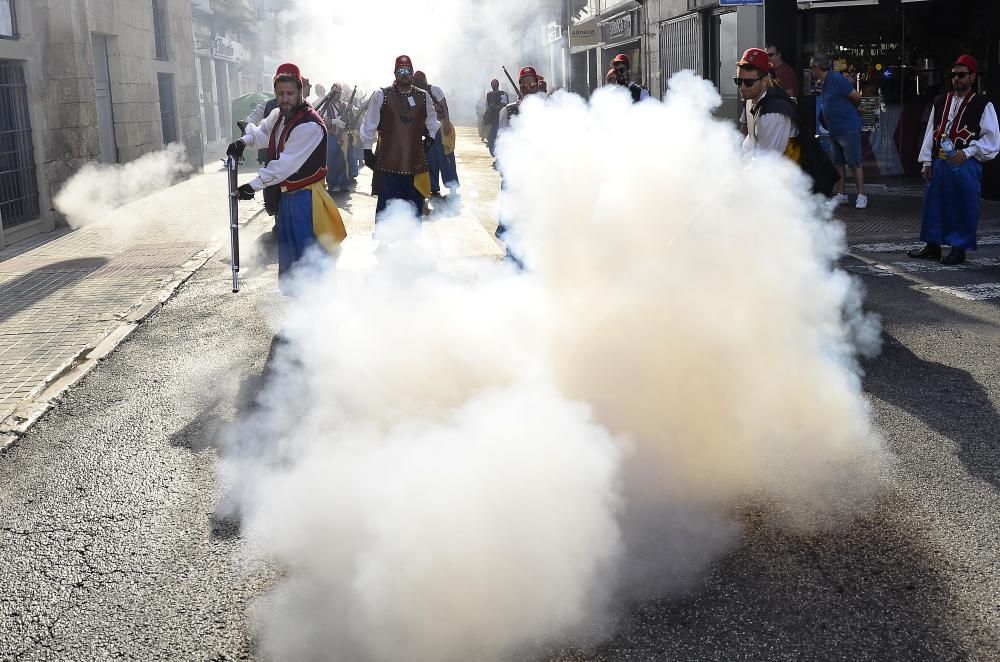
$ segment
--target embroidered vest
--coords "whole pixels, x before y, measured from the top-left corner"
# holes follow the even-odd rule
[[[949,134],[957,149],[964,149],[973,141],[978,139],[981,134],[981,122],[983,114],[989,102],[984,96],[970,91],[964,99],[960,99],[951,94],[937,96],[934,105],[934,138],[933,157],[939,157],[941,148],[940,144],[947,126],[949,111],[954,104],[960,104],[958,112],[950,128]]]
[[[322,139],[297,172],[288,177],[281,185],[283,190],[291,192],[305,187],[326,177],[327,169],[326,161],[327,145],[327,133],[324,121],[307,102],[294,114],[291,119],[285,121],[280,132],[272,131],[269,142],[268,151],[270,160],[277,159],[284,149],[288,137],[292,130],[297,126],[311,122],[317,124],[323,131]]]
[[[428,163],[422,139],[426,131],[427,109],[427,100],[426,93],[418,88],[412,86],[410,95],[404,95],[398,92],[394,85],[383,90],[384,97],[381,109],[378,144],[376,149],[377,165],[379,171],[400,175],[413,175],[428,171]],[[412,106],[409,99],[413,100]]]

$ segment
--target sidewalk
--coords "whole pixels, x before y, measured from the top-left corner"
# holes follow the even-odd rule
[[[103,222],[73,231],[66,229],[31,239],[0,251],[0,450],[49,408],[50,400],[88,371],[157,308],[229,238],[225,171],[198,175],[115,210]],[[239,207],[243,223],[262,211],[259,201]],[[220,282],[224,284],[228,274],[220,273]]]
[[[891,189],[878,190],[874,188],[868,189],[869,203],[868,209],[860,210],[854,207],[856,196],[851,187],[847,187],[851,202],[839,206],[834,213],[835,217],[845,223],[849,242],[878,239],[918,239],[921,227],[923,196],[910,191],[895,192]],[[979,228],[980,233],[1000,231],[1000,202],[983,200]]]

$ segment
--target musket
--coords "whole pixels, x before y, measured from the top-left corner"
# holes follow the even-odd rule
[[[233,293],[237,293],[239,289],[239,241],[237,175],[238,171],[238,163],[234,156],[228,156],[226,162],[228,178],[229,217],[230,227],[231,251],[232,279]]]
[[[519,100],[523,100],[523,96],[521,92],[519,86],[514,80],[504,65],[502,65],[502,69],[507,78],[513,87],[519,99]]]

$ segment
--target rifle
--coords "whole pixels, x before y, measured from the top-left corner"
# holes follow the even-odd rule
[[[502,66],[502,70],[513,87],[517,95],[519,100],[523,100],[523,96],[520,90],[519,85],[515,82],[505,66]]]
[[[237,179],[238,163],[234,157],[228,156],[226,160],[229,201],[229,214],[230,228],[233,293],[239,292],[239,240]]]

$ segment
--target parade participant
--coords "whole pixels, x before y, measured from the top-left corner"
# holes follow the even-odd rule
[[[499,125],[500,129],[505,129],[509,127],[511,119],[518,114],[521,101],[527,97],[539,93],[539,77],[534,67],[530,66],[524,66],[519,73],[518,82],[521,94],[519,101],[512,103],[507,106],[500,112],[499,121]]]
[[[364,150],[365,164],[375,172],[373,188],[377,198],[376,222],[390,200],[404,200],[412,205],[415,213],[420,214],[430,193],[430,179],[428,173],[427,152],[431,149],[440,124],[430,95],[413,85],[413,63],[407,55],[396,58],[394,70],[395,81],[391,86],[373,92],[365,118],[360,129],[360,137]],[[373,153],[376,138],[379,144]]]
[[[347,124],[344,118],[344,107],[341,103],[342,87],[338,84],[334,84],[331,89],[329,100],[323,105],[321,114],[328,132],[327,159],[327,165],[328,171],[326,176],[327,188],[330,193],[334,193],[349,189],[351,184],[348,174],[346,131]]]
[[[442,182],[454,195],[459,187],[456,159],[454,153],[456,142],[455,126],[451,123],[447,100],[443,91],[440,87],[429,84],[425,73],[421,71],[414,72],[413,84],[431,95],[435,110],[441,126],[434,139],[435,141],[428,155],[429,174],[431,182],[431,195],[436,197],[441,195],[440,188]]]
[[[977,60],[969,55],[962,55],[952,67],[951,74],[953,92],[936,97],[933,113],[929,116],[919,160],[923,163],[922,174],[927,183],[920,239],[926,243],[923,247],[909,251],[908,255],[913,258],[940,259],[942,254],[941,245],[946,244],[952,248],[940,262],[949,266],[966,261],[966,250],[976,250],[983,163],[994,159],[1000,150],[1000,127],[994,105],[982,95],[972,91],[977,75]]]
[[[764,49],[752,48],[745,51],[737,66],[737,74],[733,79],[744,102],[746,123],[746,137],[743,143],[743,152],[752,155],[767,151],[784,154],[797,163],[800,159],[800,147],[797,139],[798,133],[798,109],[781,87],[772,87],[770,75],[768,57]]]
[[[255,192],[270,187],[281,187],[277,218],[280,286],[294,265],[316,244],[332,254],[347,235],[338,210],[324,188],[327,135],[323,120],[303,98],[304,84],[297,65],[287,63],[279,66],[274,78],[274,89],[279,111],[270,114],[258,125],[248,125],[244,136],[228,146],[227,155],[239,158],[246,147],[266,145],[270,159],[268,165],[260,169],[258,176],[238,189],[239,200],[253,199]]]
[[[620,52],[612,61],[611,65],[614,70],[617,84],[627,88],[631,95],[634,103],[650,98],[649,92],[647,88],[631,80],[630,75],[631,64],[629,56]]]
[[[506,92],[500,89],[500,84],[498,79],[491,80],[491,92],[488,93],[486,99],[486,110],[484,114],[484,121],[488,128],[488,137],[487,142],[490,153],[495,157],[495,144],[497,135],[499,128],[499,117],[501,110],[510,103],[509,98]]]

